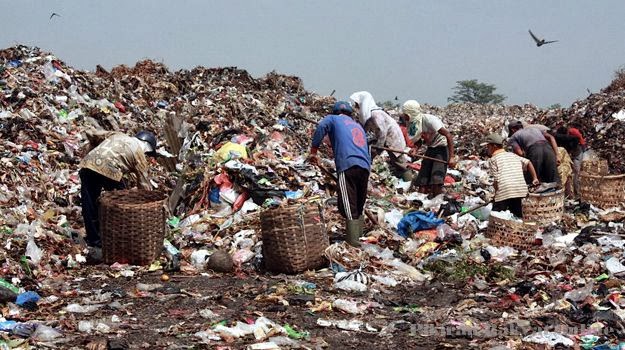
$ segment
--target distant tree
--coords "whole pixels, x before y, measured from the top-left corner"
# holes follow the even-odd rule
[[[499,94],[495,94],[496,87],[492,84],[480,83],[475,79],[458,81],[456,85],[453,89],[454,91],[454,95],[448,98],[448,102],[457,103],[468,102],[480,104],[501,104],[506,98],[506,96]]]
[[[562,108],[561,104],[557,103],[555,104],[553,104],[548,107],[548,109],[560,109]]]

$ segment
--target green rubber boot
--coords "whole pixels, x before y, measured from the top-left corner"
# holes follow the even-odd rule
[[[361,245],[359,239],[362,235],[364,219],[360,218],[355,220],[347,220],[346,227],[346,242],[351,245],[355,247],[360,247]]]

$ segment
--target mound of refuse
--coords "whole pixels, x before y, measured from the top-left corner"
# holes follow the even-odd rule
[[[508,212],[492,212],[493,187],[479,142],[489,132],[501,132],[507,120],[520,119],[553,127],[578,120],[592,148],[610,160],[613,171],[623,170],[620,147],[622,92],[614,87],[560,110],[542,110],[532,105],[514,106],[455,104],[444,107],[424,105],[425,111],[441,116],[455,137],[460,161],[445,177],[446,194],[432,198],[410,190],[410,184],[392,176],[384,154],[375,159],[370,176],[362,250],[342,243],[344,224],[335,205],[332,152],[326,145],[320,151],[323,169],[305,162],[315,124],[328,112],[336,99],[306,91],[300,78],[272,73],[257,79],[237,67],[191,69],[172,72],[163,64],[144,59],[133,67],[119,66],[108,71],[97,65],[95,72],[75,70],[53,55],[33,47],[17,46],[0,51],[0,235],[4,241],[0,253],[1,347],[17,348],[34,344],[54,348],[120,349],[194,347],[199,342],[211,347],[261,349],[293,348],[464,347],[487,344],[494,348],[570,345],[610,347],[625,336],[625,299],[622,291],[625,211],[620,208],[600,208],[568,199],[552,189],[542,194],[563,199],[553,217],[538,225],[525,223]],[[158,134],[160,158],[151,161],[150,177],[157,190],[168,194],[167,235],[163,253],[150,266],[135,266],[119,262],[109,265],[87,266],[81,234],[79,163],[89,146],[92,132],[119,131],[131,134],[146,128]],[[290,275],[268,273],[263,265],[263,215],[273,208],[305,203],[317,204],[319,212],[307,216],[316,226],[325,226],[331,244],[323,251],[324,268]]]
[[[205,188],[222,169],[210,163],[209,158],[225,144],[250,153],[238,157],[255,159],[259,165],[264,164],[273,176],[271,186],[289,188],[286,183],[293,180],[278,167],[273,165],[277,158],[295,158],[306,153],[315,120],[328,112],[335,99],[307,92],[299,78],[272,73],[255,80],[246,71],[232,67],[210,69],[201,67],[171,73],[163,64],[147,60],[139,62],[133,67],[119,66],[108,72],[98,65],[95,72],[75,70],[53,55],[34,47],[16,46],[0,51],[0,143],[1,161],[0,226],[9,243],[0,250],[6,278],[17,277],[23,279],[31,268],[35,276],[49,270],[59,272],[83,259],[71,243],[81,229],[78,165],[88,145],[87,130],[102,130],[132,133],[145,129],[154,131],[158,136],[160,149],[172,156],[160,159],[151,169],[151,176],[159,190],[170,193],[177,183],[185,185],[179,192],[179,207],[174,203],[171,209],[180,214],[199,210],[210,205],[199,189],[206,178]],[[232,155],[226,148],[215,158],[225,162]],[[260,174],[246,174],[253,179]],[[25,264],[20,262],[24,256],[28,258]]]
[[[574,123],[578,124],[590,148],[597,152],[602,158],[607,159],[612,173],[625,174],[625,159],[623,155],[625,136],[625,91],[625,73],[619,72],[611,84],[600,92],[591,94],[587,98],[575,102],[568,108],[546,111],[535,120],[554,129],[560,126],[568,126]]]

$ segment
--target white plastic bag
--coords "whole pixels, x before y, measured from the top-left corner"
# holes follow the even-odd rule
[[[332,303],[333,308],[352,314],[359,314],[361,313],[365,310],[359,307],[357,302],[343,299],[337,299]]]
[[[195,268],[199,270],[203,270],[205,267],[208,258],[210,254],[207,249],[199,249],[201,250],[194,251],[191,255],[190,257],[191,263]]]
[[[335,288],[336,288],[347,291],[358,292],[366,292],[368,287],[364,284],[356,281],[350,280],[344,280],[339,282],[335,283]]]
[[[574,342],[570,339],[558,333],[552,332],[542,331],[540,332],[534,333],[523,338],[523,342],[528,342],[546,345],[548,345],[552,347],[561,344],[565,346],[573,346]]]
[[[25,256],[29,257],[32,262],[36,265],[38,265],[41,260],[43,253],[43,252],[37,245],[34,240],[34,239],[31,238],[28,242],[26,248]]]

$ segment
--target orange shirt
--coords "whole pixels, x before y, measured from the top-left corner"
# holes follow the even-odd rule
[[[407,127],[402,125],[403,126],[400,126],[403,135],[407,146],[411,148],[415,147],[414,146],[414,144],[410,138],[408,134]]]

